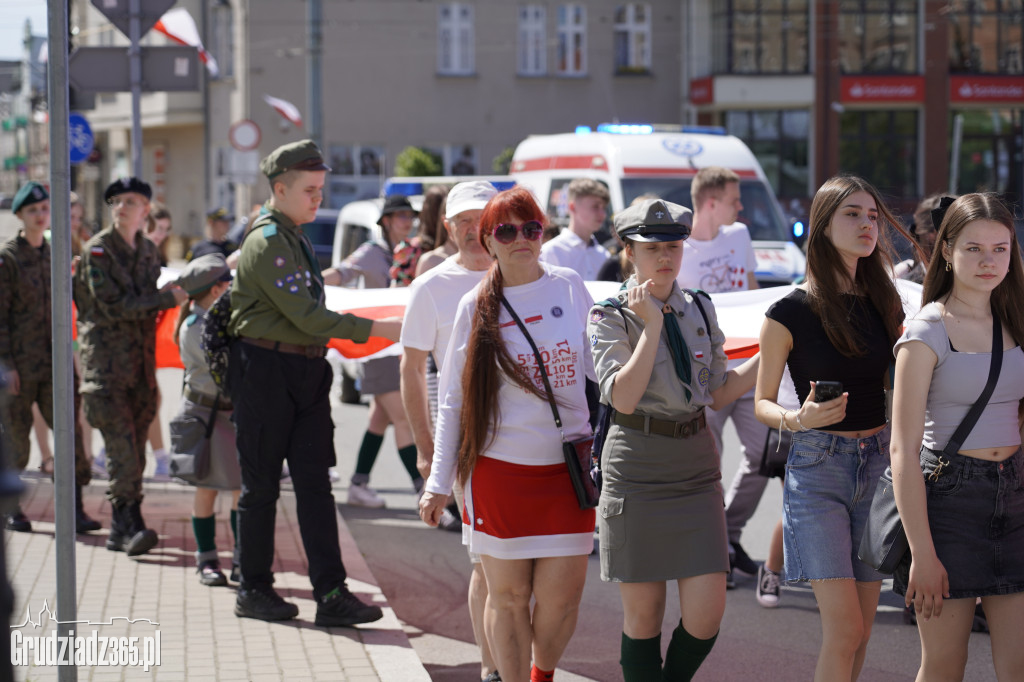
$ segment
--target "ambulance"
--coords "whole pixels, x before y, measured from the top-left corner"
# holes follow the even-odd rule
[[[733,170],[740,178],[741,199],[744,206],[738,220],[748,226],[757,258],[756,278],[764,286],[791,283],[804,275],[806,263],[803,253],[790,237],[792,233],[762,168],[750,149],[739,139],[720,128],[707,127],[601,124],[596,131],[582,125],[573,133],[529,136],[516,147],[509,172],[517,182],[533,191],[554,221],[563,225],[568,223],[567,185],[577,177],[590,177],[607,185],[611,198],[610,213],[620,211],[640,195],[651,193],[665,200],[692,208],[689,185],[699,169],[709,166],[721,166]]]

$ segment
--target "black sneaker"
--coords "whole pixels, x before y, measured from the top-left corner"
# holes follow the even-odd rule
[[[230,574],[230,581],[236,583],[241,583],[241,578],[240,567],[237,563],[233,563],[232,568]]]
[[[251,618],[267,621],[277,621],[295,618],[300,611],[297,606],[282,599],[270,586],[256,588],[238,589],[234,611],[237,617]]]
[[[732,543],[731,547],[733,551],[730,554],[730,565],[733,570],[751,577],[757,575],[758,571],[758,564],[750,558],[739,543]]]
[[[315,624],[319,626],[349,626],[377,621],[384,615],[380,607],[363,603],[345,587],[341,586],[334,589],[318,601]]]
[[[7,515],[6,522],[6,529],[18,532],[32,532],[32,524],[19,507],[14,512]]]
[[[206,586],[223,586],[227,585],[227,579],[220,567],[218,562],[214,560],[202,563],[197,569],[199,576],[199,582]]]
[[[482,679],[482,682],[502,682],[499,672],[495,670]]]

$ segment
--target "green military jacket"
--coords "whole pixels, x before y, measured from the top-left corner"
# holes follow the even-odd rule
[[[368,339],[372,325],[372,320],[330,311],[325,307],[324,284],[312,247],[299,226],[268,203],[264,214],[255,223],[250,234],[242,242],[240,259],[231,292],[232,310],[229,332],[234,335],[302,345],[323,345],[331,338],[345,338],[362,343]]]
[[[23,380],[48,381],[52,379],[51,281],[50,277],[51,257],[49,244],[44,240],[40,247],[34,247],[20,234],[0,247],[0,360],[17,371]]]
[[[75,297],[79,315],[79,340],[83,374],[82,393],[100,392],[123,389],[136,384],[140,379],[155,388],[155,332],[158,311],[176,306],[172,292],[159,292],[156,285],[161,271],[160,255],[156,246],[138,231],[133,250],[115,229],[108,227],[89,240],[83,248],[82,260],[76,274]]]

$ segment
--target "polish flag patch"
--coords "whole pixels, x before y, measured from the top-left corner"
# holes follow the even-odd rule
[[[95,245],[90,248],[90,255],[95,256],[101,256],[105,255],[105,251],[103,247],[99,245]]]
[[[694,357],[697,359],[701,359],[705,356],[704,355],[703,351],[698,350],[694,350]]]

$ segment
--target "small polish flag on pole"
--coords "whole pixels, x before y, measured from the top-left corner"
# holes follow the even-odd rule
[[[300,129],[304,123],[301,114],[296,106],[285,100],[277,98],[264,94],[263,99],[284,118]]]
[[[156,30],[164,34],[177,43],[197,48],[200,60],[205,64],[211,76],[215,78],[219,75],[219,69],[216,60],[203,47],[195,22],[186,9],[182,8],[176,8],[166,12],[154,26]]]

